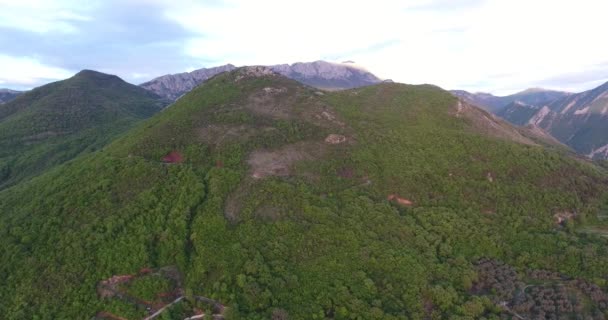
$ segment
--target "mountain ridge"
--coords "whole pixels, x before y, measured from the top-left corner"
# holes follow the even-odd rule
[[[373,84],[381,82],[381,80],[366,70],[352,63],[333,63],[320,60],[314,62],[272,65],[267,67],[279,73],[308,85],[323,89],[333,90],[346,89]],[[171,100],[175,100],[210,78],[215,75],[220,73],[234,70],[236,67],[231,64],[210,68],[205,68],[183,73],[162,76],[143,83],[140,86]]]
[[[516,101],[531,105],[541,105],[572,94],[568,92],[551,90],[540,88],[530,88],[517,93],[505,96],[495,96],[489,93],[472,93],[462,90],[455,90],[449,91],[475,105],[477,105],[495,114],[500,112],[508,105]]]
[[[508,121],[518,125],[532,124],[539,127],[548,132],[561,142],[569,146],[581,154],[591,158],[608,159],[608,133],[606,129],[608,125],[608,82],[594,88],[580,93],[572,94],[544,104],[523,106],[519,105],[509,105],[497,114]]]

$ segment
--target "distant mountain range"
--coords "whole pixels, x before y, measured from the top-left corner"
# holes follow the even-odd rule
[[[18,91],[7,89],[0,89],[0,104],[6,103],[14,99],[18,96],[23,93],[22,91]]]
[[[570,95],[571,93],[559,91],[548,90],[540,88],[531,88],[521,92],[506,96],[497,96],[487,93],[472,93],[462,90],[452,90],[451,93],[473,104],[483,108],[490,112],[497,113],[499,112],[508,105],[516,101],[526,104],[533,105],[537,105],[549,102]]]
[[[519,102],[513,103],[496,113],[509,122],[519,125],[529,125],[536,126],[548,132],[553,136],[579,153],[586,155],[591,158],[608,159],[608,82],[596,88],[577,94],[573,94],[541,104],[527,104]]]
[[[278,73],[310,86],[323,89],[332,90],[347,89],[375,84],[383,81],[371,73],[349,61],[341,63],[334,63],[323,61],[315,61],[316,62],[272,65],[268,67]],[[217,67],[200,69],[190,72],[162,76],[141,84],[140,86],[170,100],[175,100],[210,78],[220,73],[237,69],[234,65],[229,64]]]

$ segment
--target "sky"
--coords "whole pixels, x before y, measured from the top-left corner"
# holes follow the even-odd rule
[[[261,65],[322,60],[337,62],[352,60],[382,78],[411,84],[430,83],[449,89],[460,89],[506,95],[532,87],[539,87],[576,92],[589,89],[608,81],[608,44],[604,23],[608,2],[603,0],[378,0],[371,1],[313,0],[300,1],[278,0],[54,0],[0,0],[0,88],[29,89],[49,82],[67,78],[82,69],[91,69],[118,75],[130,83],[139,84],[161,75],[232,63],[236,65]]]

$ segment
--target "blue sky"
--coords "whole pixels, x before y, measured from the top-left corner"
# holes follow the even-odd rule
[[[82,69],[92,69],[117,75],[130,82],[137,84],[160,75],[231,63],[236,65],[288,63],[319,60],[337,61],[353,60],[379,76],[407,83],[432,83],[448,89],[461,89],[507,94],[533,86],[574,91],[589,89],[608,80],[608,45],[602,23],[608,7],[604,1],[588,0],[567,1],[559,0],[391,0],[360,1],[324,0],[293,1],[282,0],[220,0],[204,1],[182,0],[109,0],[101,1],[47,0],[0,0],[0,87],[25,89],[68,77]]]

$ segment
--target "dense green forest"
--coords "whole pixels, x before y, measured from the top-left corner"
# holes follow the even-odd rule
[[[143,89],[125,82],[118,77],[93,71],[85,70],[66,80],[56,82],[35,89],[21,95],[16,99],[6,104],[0,105],[0,189],[13,185],[84,153],[97,150],[117,136],[131,128],[139,121],[155,114],[166,104],[157,96]]]
[[[135,275],[143,268],[175,267],[181,274],[184,297],[202,296],[223,303],[227,319],[487,319],[512,318],[516,312],[530,318],[546,317],[604,319],[607,309],[605,295],[608,260],[603,218],[608,212],[606,169],[561,151],[547,149],[531,141],[522,143],[489,131],[482,113],[459,110],[457,99],[437,87],[387,83],[339,92],[321,92],[259,68],[246,68],[218,75],[101,150],[76,158],[40,176],[0,191],[0,313],[8,319],[77,319],[104,318],[105,312],[131,319],[143,318],[147,312],[130,301],[99,296],[99,283],[116,275]],[[175,284],[160,276],[147,276],[123,284],[124,291],[145,300],[160,299],[158,293],[174,290]],[[184,319],[192,309],[206,307],[188,299],[161,315],[166,319]]]

